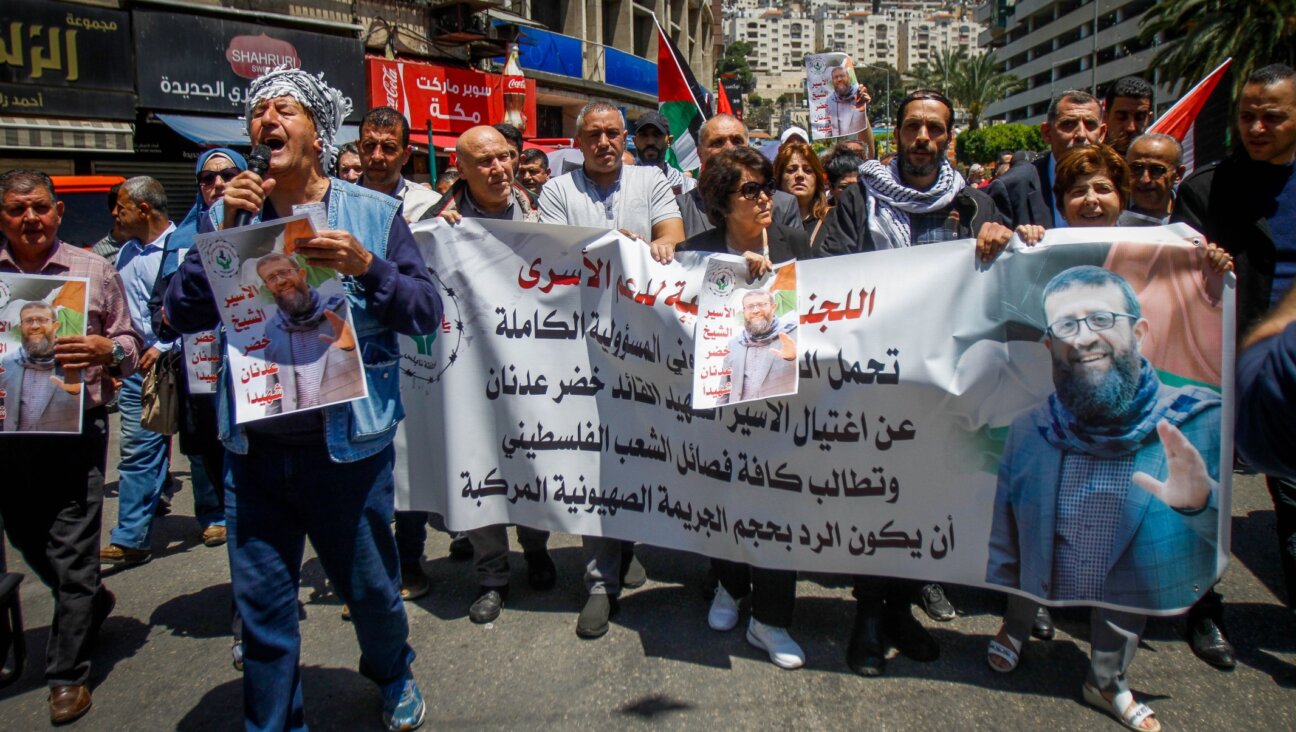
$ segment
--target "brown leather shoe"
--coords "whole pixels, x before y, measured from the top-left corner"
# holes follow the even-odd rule
[[[100,564],[116,564],[128,566],[146,563],[151,557],[151,551],[126,547],[111,544],[107,547],[100,550]]]
[[[210,547],[217,547],[226,543],[227,539],[227,530],[225,526],[213,525],[203,530],[202,539],[205,546]]]
[[[72,685],[55,687],[51,689],[49,699],[51,723],[57,725],[66,724],[74,721],[85,715],[92,705],[91,695],[85,685]]]

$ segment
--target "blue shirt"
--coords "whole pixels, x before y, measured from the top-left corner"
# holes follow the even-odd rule
[[[1056,201],[1056,196],[1054,190],[1056,179],[1056,157],[1050,154],[1047,167],[1048,175],[1046,190],[1042,192],[1049,200],[1053,204],[1051,208],[1053,209],[1053,228],[1064,228],[1068,226]]]
[[[1289,172],[1286,182],[1275,200],[1276,208],[1273,214],[1267,219],[1275,246],[1275,268],[1271,291],[1270,306],[1275,306],[1291,286],[1296,275],[1296,175],[1291,175],[1292,166],[1287,166]]]
[[[174,342],[160,343],[153,331],[148,305],[163,257],[164,246],[177,227],[172,222],[156,240],[142,245],[138,239],[131,239],[120,249],[115,265],[122,278],[127,302],[133,325],[143,342],[143,349],[154,347],[163,352],[170,350]],[[181,258],[182,253],[171,256]]]

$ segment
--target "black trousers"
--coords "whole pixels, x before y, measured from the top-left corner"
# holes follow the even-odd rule
[[[1288,607],[1296,610],[1296,479],[1267,476],[1266,482],[1275,506],[1276,525],[1279,553],[1285,585]]]
[[[856,575],[854,579],[853,595],[857,602],[857,616],[879,616],[886,612],[908,612],[911,605],[917,598],[918,590],[926,583],[916,580],[868,575]]]
[[[731,596],[737,599],[752,594],[752,617],[764,624],[786,629],[792,624],[794,611],[797,576],[796,571],[768,569],[720,559],[711,559],[712,571],[720,583]]]
[[[0,509],[6,534],[32,570],[54,594],[55,607],[47,650],[46,677],[49,687],[85,684],[89,676],[94,608],[107,599],[101,585],[99,559],[102,504],[108,435],[107,409],[100,407],[85,412],[81,435],[8,435],[0,438],[0,463],[6,470],[4,490],[0,490]]]

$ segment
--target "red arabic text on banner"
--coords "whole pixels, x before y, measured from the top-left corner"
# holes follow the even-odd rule
[[[401,111],[409,119],[412,129],[425,129],[429,119],[434,132],[460,134],[474,126],[496,124],[504,120],[505,109],[504,100],[505,76],[421,63],[367,57],[370,107],[389,106]],[[525,137],[535,137],[536,101],[535,81],[527,79],[526,86]]]

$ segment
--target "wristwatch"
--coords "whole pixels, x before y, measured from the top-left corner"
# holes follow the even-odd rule
[[[113,341],[113,346],[109,368],[112,371],[119,372],[121,363],[126,359],[126,352],[120,343]]]

